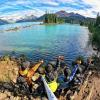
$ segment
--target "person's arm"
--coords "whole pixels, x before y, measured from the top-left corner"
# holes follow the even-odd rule
[[[39,67],[43,62],[43,60],[40,61],[31,68],[28,72],[27,77],[32,77]]]

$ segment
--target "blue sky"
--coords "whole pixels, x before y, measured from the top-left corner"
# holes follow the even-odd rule
[[[44,14],[46,10],[50,12],[55,12],[60,10],[64,10],[68,12],[73,12],[78,13],[85,16],[90,17],[96,17],[97,12],[99,12],[100,10],[100,0],[0,0],[0,16],[15,15],[29,14],[33,14],[37,16],[40,16]]]

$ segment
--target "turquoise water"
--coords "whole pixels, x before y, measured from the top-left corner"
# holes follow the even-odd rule
[[[10,53],[15,50],[16,54],[20,54],[25,53],[29,57],[35,60],[42,59],[43,59],[46,61],[54,59],[59,55],[64,55],[65,57],[66,62],[69,63],[74,59],[75,59],[75,57],[79,55],[83,55],[87,57],[89,55],[91,55],[91,51],[90,48],[88,48],[87,44],[89,36],[88,35],[88,29],[85,27],[84,27],[77,25],[66,24],[50,25],[32,25],[33,23],[18,23],[20,24],[16,24],[6,25],[0,26],[0,30],[4,30],[8,28],[8,29],[12,27],[22,27],[27,25],[31,25],[33,26],[26,28],[15,31],[12,31],[0,33],[0,54],[6,53]]]

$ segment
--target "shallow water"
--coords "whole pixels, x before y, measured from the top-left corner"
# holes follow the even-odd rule
[[[69,64],[76,56],[81,55],[82,55],[86,57],[89,55],[91,55],[91,48],[87,48],[89,47],[87,45],[89,36],[88,33],[89,33],[87,28],[85,27],[80,26],[75,24],[76,25],[67,24],[49,25],[33,25],[33,23],[21,23],[17,24],[5,25],[0,26],[0,30],[4,30],[8,28],[8,29],[14,27],[22,27],[27,25],[31,25],[33,27],[24,28],[16,31],[12,31],[0,33],[0,54],[9,53],[13,51],[15,51],[17,55],[18,54],[25,53],[29,57],[35,60],[42,59],[43,59],[46,61],[54,59],[59,55],[64,55],[65,57],[66,62]]]

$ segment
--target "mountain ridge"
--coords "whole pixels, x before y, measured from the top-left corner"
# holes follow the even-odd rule
[[[33,15],[21,15],[23,16],[18,15],[6,16],[0,17],[0,25],[13,23],[26,22],[31,22],[35,20],[36,19],[38,18],[32,14]]]
[[[0,18],[0,25],[12,23],[26,22],[39,21],[43,21],[45,17],[46,14],[42,15],[43,16],[37,17],[37,16],[33,14],[28,14],[30,15],[26,14],[24,15],[11,15],[7,16],[9,15],[1,17]],[[83,21],[88,18],[93,19],[95,18],[86,17],[80,14],[72,12],[69,13],[63,10],[61,10],[55,13],[51,13],[53,14],[56,14],[58,16],[56,17],[62,18],[66,20],[67,18],[68,20],[70,19],[77,20],[81,20],[79,21],[83,20]]]
[[[71,12],[69,13],[65,11],[60,10],[62,11],[59,11],[55,13],[53,13],[57,15],[57,17],[64,18],[68,18],[66,17],[70,18],[77,19],[82,19],[82,20],[86,18],[88,18],[84,16],[77,13]],[[46,14],[43,15],[36,19],[38,20],[42,21],[41,20],[43,21]]]
[[[58,17],[79,17],[86,18],[86,17],[80,14],[72,12],[69,13],[65,11],[62,10],[55,13]]]

